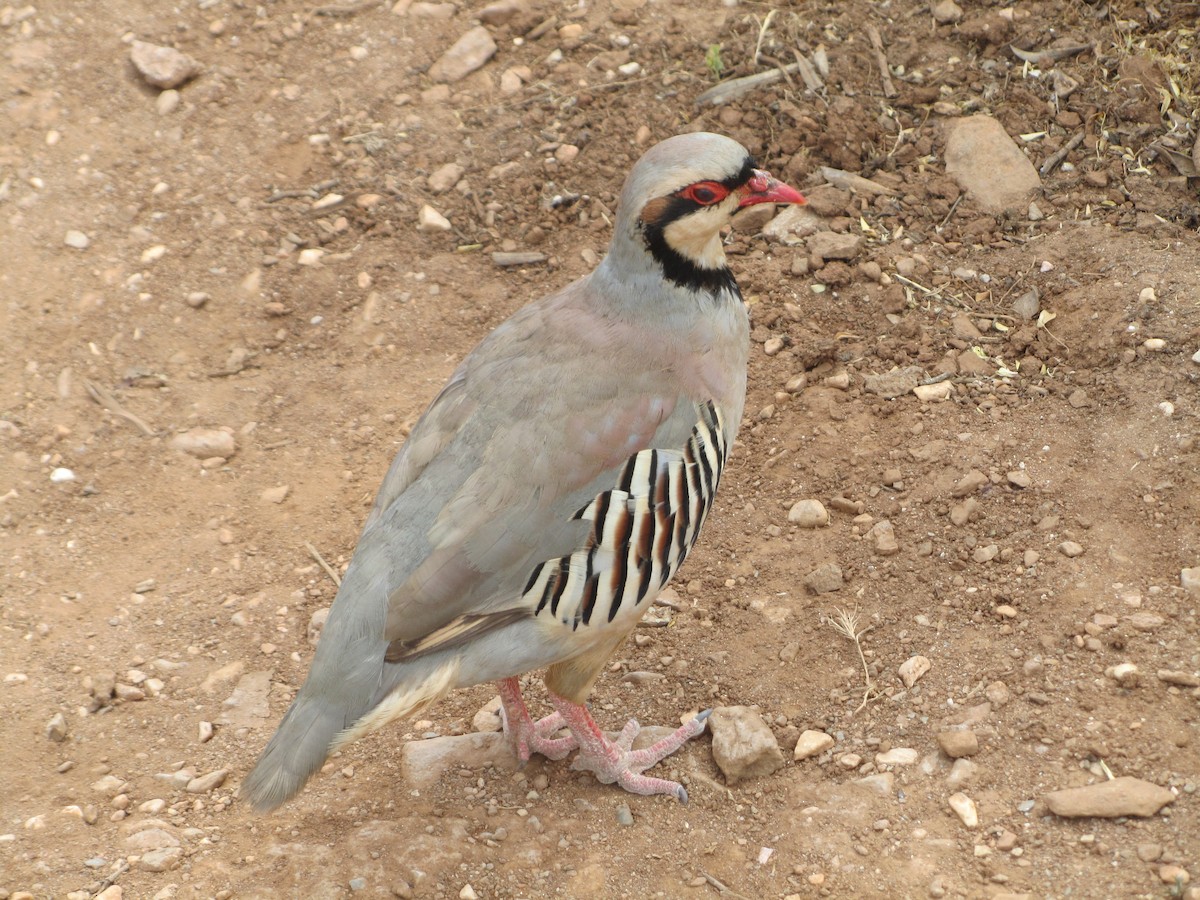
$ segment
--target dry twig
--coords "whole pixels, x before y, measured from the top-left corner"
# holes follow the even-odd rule
[[[827,623],[833,630],[851,640],[859,655],[864,671],[864,676],[866,685],[862,702],[854,711],[853,715],[862,710],[871,700],[878,699],[881,695],[873,683],[868,665],[861,644],[861,636],[870,630],[870,626],[859,629],[859,615],[857,609],[851,612],[841,608],[835,608],[836,616],[826,619]]]
[[[308,551],[334,582],[336,586],[340,588],[341,582],[340,576],[337,573],[323,557],[320,553],[311,543],[306,541],[305,546]]]
[[[882,38],[877,28],[873,25],[867,25],[866,29],[873,51],[876,63],[880,70],[885,96],[889,98],[897,96],[897,91],[891,78],[889,66],[884,52]]]
[[[84,379],[84,383],[89,396],[99,405],[108,409],[112,414],[128,421],[149,437],[156,437],[156,432],[152,429],[139,417],[125,409],[108,390],[88,379]]]

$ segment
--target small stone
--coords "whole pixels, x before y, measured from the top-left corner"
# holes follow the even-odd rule
[[[749,206],[740,210],[734,214],[731,220],[731,225],[734,231],[743,234],[758,234],[775,217],[775,209],[772,204],[764,203]]]
[[[958,481],[951,490],[952,496],[958,498],[964,497],[974,493],[984,486],[990,483],[988,476],[979,470],[971,470]]]
[[[166,116],[175,111],[181,103],[181,95],[179,91],[172,89],[161,91],[155,101],[155,106],[157,114],[161,116]]]
[[[234,455],[236,448],[236,443],[232,433],[223,429],[203,428],[194,428],[182,433],[174,435],[167,443],[171,448],[202,459],[214,457],[228,458]]]
[[[1161,669],[1157,671],[1157,678],[1165,683],[1183,687],[1187,687],[1191,688],[1200,687],[1200,676],[1183,671]]]
[[[261,492],[260,496],[263,501],[276,504],[281,504],[286,498],[290,490],[290,486],[286,485],[282,485],[266,489]]]
[[[923,402],[942,402],[949,399],[954,394],[954,386],[949,380],[932,384],[917,385],[911,391]]]
[[[1083,547],[1078,543],[1071,541],[1064,541],[1058,545],[1058,551],[1068,558],[1075,558],[1080,556],[1085,552]]]
[[[864,379],[864,390],[869,393],[877,394],[885,399],[894,399],[915,390],[925,376],[925,371],[921,367],[911,366],[901,369],[894,369],[888,373],[867,375]]]
[[[995,607],[995,613],[1002,618],[1009,619],[1015,618],[1018,614],[1017,610],[1010,605],[1005,604]]]
[[[804,499],[793,505],[788,514],[788,521],[803,528],[817,528],[828,524],[829,518],[827,510],[819,500],[813,499]]]
[[[310,618],[307,630],[307,639],[310,645],[315,648],[318,645],[322,631],[330,613],[330,606],[314,611]]]
[[[837,758],[837,763],[842,767],[849,770],[858,768],[862,763],[862,758],[859,754],[853,753],[846,753]]]
[[[68,737],[68,726],[64,715],[60,712],[54,715],[49,721],[46,727],[46,734],[48,739],[53,742],[62,742]]]
[[[1163,617],[1153,613],[1145,612],[1139,612],[1131,615],[1126,618],[1132,627],[1139,631],[1148,632],[1153,632],[1162,626],[1166,622]]]
[[[221,786],[228,776],[228,769],[219,769],[203,776],[192,778],[187,784],[185,790],[189,793],[206,793]]]
[[[793,759],[797,761],[809,758],[824,752],[834,746],[834,738],[822,731],[810,730],[805,730],[796,743],[793,754]]]
[[[425,233],[442,233],[450,231],[452,227],[451,223],[439,212],[429,205],[422,205],[418,215],[418,231]]]
[[[1011,698],[1011,693],[1005,683],[1000,681],[990,683],[985,690],[985,696],[990,703],[995,707],[1001,707],[1007,704]]]
[[[459,900],[479,900],[479,895],[472,886],[468,883],[458,893]]]
[[[203,292],[190,292],[185,298],[186,305],[194,309],[198,309],[204,306],[210,300],[210,295]]]
[[[617,823],[622,826],[628,827],[634,825],[634,818],[628,804],[623,803],[617,806],[615,815]]]
[[[972,829],[978,826],[978,811],[975,802],[964,793],[958,792],[948,797],[948,804],[966,827]]]
[[[447,163],[434,171],[428,178],[429,188],[435,193],[442,193],[454,187],[462,177],[465,171],[464,167],[455,163]]]
[[[1195,596],[1200,597],[1200,566],[1185,568],[1181,569],[1180,576],[1180,583],[1183,590]]]
[[[771,357],[775,356],[784,349],[785,345],[784,339],[780,337],[773,337],[764,342],[764,352],[767,356]]]
[[[906,688],[910,688],[926,674],[931,670],[931,661],[923,656],[917,655],[909,658],[899,666],[898,673]]]
[[[967,758],[960,758],[955,760],[946,779],[947,787],[953,790],[957,790],[965,786],[972,781],[978,772],[979,766]]]
[[[843,584],[843,572],[836,563],[826,563],[808,573],[804,579],[805,586],[815,594],[821,594],[839,590]]]
[[[1052,813],[1068,818],[1083,817],[1115,818],[1123,816],[1154,816],[1164,806],[1174,801],[1174,795],[1170,790],[1131,776],[1123,776],[1111,780],[1081,787],[1056,791],[1046,795],[1045,800]]]
[[[139,866],[143,871],[154,872],[164,872],[174,870],[180,863],[183,856],[183,850],[179,847],[170,847],[157,850],[153,850],[142,855],[139,861]]]
[[[1026,209],[1031,195],[1040,188],[1041,182],[1036,169],[997,120],[984,114],[947,120],[944,157],[946,173],[958,183],[977,207],[986,212],[1000,213],[1008,209]]]
[[[503,723],[501,714],[502,704],[500,696],[496,696],[477,711],[472,720],[472,731],[477,732],[496,732],[502,730]]]
[[[899,552],[899,547],[892,524],[887,520],[881,520],[871,527],[869,534],[874,542],[874,551],[881,556],[892,556]]]
[[[963,9],[953,0],[937,0],[931,6],[931,13],[935,21],[939,24],[954,24],[960,21],[963,16]]]
[[[50,475],[50,481],[55,484],[60,484],[72,482],[76,480],[76,475],[71,469],[63,467],[58,467],[53,469]]]
[[[495,26],[501,26],[507,23],[522,10],[523,6],[520,0],[498,0],[484,7],[478,14],[480,21],[486,25]]]
[[[83,250],[88,248],[90,244],[90,238],[83,232],[76,230],[68,230],[64,237],[64,244],[75,249]]]
[[[756,711],[744,706],[715,708],[708,722],[712,736],[712,749],[714,760],[730,785],[748,779],[770,775],[784,764],[783,755],[774,734]]]
[[[1144,862],[1153,862],[1158,860],[1162,856],[1163,850],[1161,844],[1151,843],[1142,843],[1137,845],[1136,852],[1138,858]]]
[[[1024,320],[1033,320],[1040,313],[1040,294],[1036,287],[1026,292],[1013,301],[1012,307],[1015,313]]]
[[[851,260],[859,254],[865,239],[860,235],[849,233],[840,233],[829,231],[818,231],[807,238],[806,247],[810,255],[818,257],[823,260]]]
[[[918,751],[911,748],[894,748],[884,753],[875,754],[875,764],[881,766],[909,766],[915,764],[919,757]]]
[[[200,721],[198,724],[198,741],[203,744],[211,740],[214,734],[214,727],[212,723],[207,721]]]
[[[146,82],[158,88],[167,89],[176,88],[199,73],[202,67],[196,60],[172,48],[136,40],[132,43],[130,56],[132,63]]]
[[[308,267],[314,267],[319,266],[326,253],[324,248],[313,247],[301,250],[297,257],[297,265]]]
[[[1165,884],[1172,885],[1180,885],[1187,884],[1190,880],[1190,875],[1187,870],[1177,865],[1161,865],[1158,870],[1159,879]]]
[[[1071,407],[1078,409],[1087,407],[1090,401],[1086,392],[1081,388],[1073,391],[1068,397],[1068,402]]]
[[[967,730],[957,730],[938,734],[937,739],[939,746],[946,755],[954,759],[973,756],[978,752],[979,748],[978,738],[974,732]]]
[[[456,82],[485,65],[497,51],[497,46],[487,29],[481,25],[467,31],[430,67],[428,74],[435,81],[446,83]]]

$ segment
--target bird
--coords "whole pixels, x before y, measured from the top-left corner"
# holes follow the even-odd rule
[[[749,315],[725,256],[722,230],[738,209],[759,203],[803,204],[804,195],[759,168],[740,142],[716,133],[694,132],[669,137],[647,150],[629,172],[620,195],[608,253],[588,275],[518,310],[467,355],[418,421],[387,471],[338,591],[304,682],[240,791],[258,811],[271,811],[294,796],[335,750],[391,722],[416,716],[452,690],[487,682],[498,683],[504,732],[522,765],[535,753],[557,761],[578,750],[572,767],[637,794],[688,797],[682,784],[643,773],[706,728],[707,710],[648,748],[631,750],[640,725],[632,719],[613,740],[597,724],[585,704],[598,675],[687,557],[706,519],[743,414],[749,351]],[[553,712],[535,722],[524,701],[518,676],[541,669]]]

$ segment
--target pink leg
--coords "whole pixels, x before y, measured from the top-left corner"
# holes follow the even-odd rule
[[[629,749],[641,728],[636,720],[630,720],[613,742],[601,730],[586,707],[551,694],[552,702],[578,744],[580,751],[571,768],[593,772],[601,783],[608,784],[615,782],[628,791],[642,795],[670,794],[686,805],[688,798],[686,790],[676,782],[647,776],[641,773],[678,749],[688,740],[704,731],[709,710],[701,713],[671,734],[649,747],[637,751]]]
[[[512,677],[497,682],[502,705],[504,729],[522,766],[529,761],[532,754],[536,752],[552,760],[561,760],[578,746],[573,736],[558,738],[551,737],[564,725],[562,716],[556,712],[534,723],[522,698],[518,678]]]

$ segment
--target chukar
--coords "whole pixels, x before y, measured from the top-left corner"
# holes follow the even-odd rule
[[[462,363],[418,422],[384,479],[335,600],[305,683],[242,788],[257,809],[270,810],[292,797],[335,749],[393,720],[415,715],[454,688],[498,681],[508,736],[522,762],[535,752],[557,760],[578,748],[575,766],[635,793],[687,796],[681,784],[641,774],[705,728],[705,712],[650,748],[630,750],[639,725],[631,720],[615,742],[603,733],[583,704],[606,661],[632,630],[694,546],[711,505],[743,412],[749,346],[747,313],[723,252],[721,230],[738,208],[759,203],[804,203],[803,195],[760,170],[737,141],[709,132],[668,138],[646,152],[625,180],[609,252],[592,274],[526,306],[492,332]],[[535,723],[522,700],[517,675],[542,668],[555,713]]]

